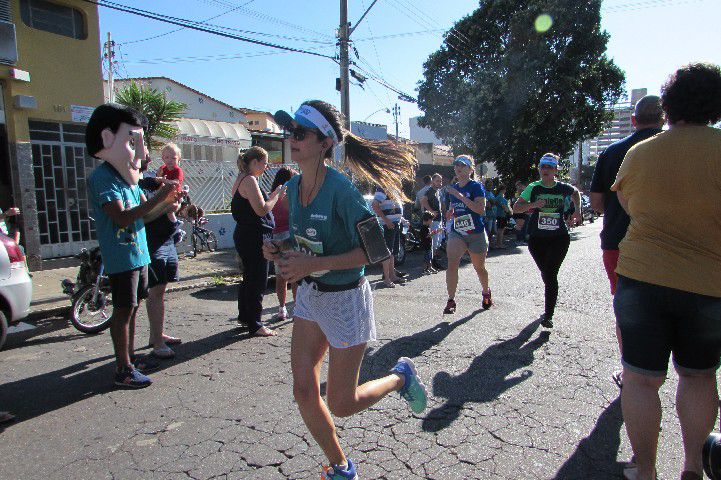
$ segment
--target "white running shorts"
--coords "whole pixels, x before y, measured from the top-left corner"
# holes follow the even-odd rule
[[[369,282],[363,277],[360,285],[353,289],[337,292],[322,292],[318,290],[315,284],[301,281],[297,291],[293,312],[294,316],[299,318],[317,323],[333,348],[343,349],[376,340],[376,330],[374,316],[372,292]]]

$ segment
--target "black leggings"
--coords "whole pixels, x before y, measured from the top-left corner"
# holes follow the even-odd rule
[[[250,333],[254,333],[263,326],[261,322],[263,294],[267,286],[269,263],[262,255],[262,246],[264,238],[262,231],[256,231],[238,226],[235,230],[233,237],[236,249],[241,259],[243,271],[242,281],[239,285],[238,296],[238,320],[242,325],[247,325]]]
[[[570,236],[566,235],[561,236],[543,237],[531,236],[528,241],[529,250],[536,264],[540,271],[545,287],[545,314],[546,318],[552,318],[554,314],[557,301],[559,285],[558,284],[558,273],[561,265],[567,253],[570,243]]]

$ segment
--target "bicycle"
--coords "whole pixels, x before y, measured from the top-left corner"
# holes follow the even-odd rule
[[[206,217],[201,216],[193,221],[192,225],[191,242],[193,254],[193,258],[200,252],[206,249],[210,252],[217,250],[218,242],[215,233],[204,227],[208,222]]]

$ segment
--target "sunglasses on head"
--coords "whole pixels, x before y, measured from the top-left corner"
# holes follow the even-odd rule
[[[314,134],[319,135],[319,130],[309,128],[298,125],[300,126],[292,127],[289,130],[293,138],[297,141],[303,141],[308,134]]]

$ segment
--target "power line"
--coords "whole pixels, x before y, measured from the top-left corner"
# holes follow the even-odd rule
[[[371,40],[375,55],[376,61],[378,65],[379,71],[379,72],[383,77],[383,72],[378,52],[375,41]],[[391,103],[391,99],[390,96],[386,90],[386,95],[388,99],[388,102]],[[365,9],[365,4],[364,0],[361,0],[361,4],[363,9]],[[369,31],[372,36],[373,34],[372,30],[369,24],[368,26],[368,31]]]
[[[127,42],[124,42],[124,44],[131,44],[138,43],[150,40],[159,38],[185,29],[185,27],[181,27],[164,33],[141,39]],[[210,17],[200,22],[205,24],[209,21],[220,17],[239,9],[240,8],[254,2],[256,0],[249,0],[241,6],[235,7],[216,15]]]
[[[601,9],[603,12],[612,13],[634,10],[640,10],[652,8],[681,5],[704,2],[707,0],[647,0],[645,1],[640,1],[622,4],[605,6]]]
[[[335,58],[330,56],[315,52],[281,45],[219,31],[197,25],[193,25],[194,22],[182,18],[172,17],[144,10],[126,6],[104,0],[82,0],[83,2],[112,9],[159,21],[184,27],[190,29],[212,34],[223,37],[287,51],[306,54],[335,60]]]

